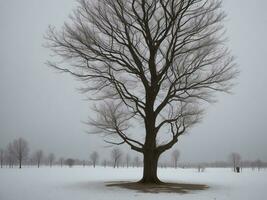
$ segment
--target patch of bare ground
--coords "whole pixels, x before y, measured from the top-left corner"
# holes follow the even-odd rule
[[[118,187],[126,189],[134,190],[139,192],[148,193],[179,193],[184,194],[194,191],[204,190],[210,188],[206,185],[198,184],[175,183],[168,183],[150,184],[146,184],[138,182],[110,182],[105,185],[108,187]]]

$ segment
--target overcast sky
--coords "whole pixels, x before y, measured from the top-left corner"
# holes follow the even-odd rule
[[[75,90],[81,86],[75,79],[65,74],[60,74],[49,68],[44,63],[50,59],[51,52],[43,47],[44,41],[43,37],[49,24],[61,27],[77,4],[74,0],[10,0],[6,1],[0,0],[0,7],[0,136],[0,148],[5,148],[8,143],[18,137],[24,137],[29,143],[32,150],[41,149],[48,153],[53,152],[58,156],[83,158],[87,159],[91,151],[96,150],[108,153],[109,148],[105,148],[105,144],[100,136],[88,135],[84,130],[91,129],[80,122],[85,121],[90,114],[90,103],[84,100],[85,96]],[[228,155],[232,152],[239,152],[244,159],[259,159],[267,160],[267,71],[266,67],[267,45],[267,4],[266,0],[226,0],[223,7],[228,15],[226,24],[228,44],[235,57],[241,73],[237,80],[238,84],[233,88],[234,95],[219,95],[217,103],[210,106],[201,124],[192,129],[189,134],[181,137],[175,148],[181,149],[181,161],[203,161],[226,160]]]

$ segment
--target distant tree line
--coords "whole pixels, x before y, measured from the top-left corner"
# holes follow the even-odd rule
[[[39,149],[30,153],[29,143],[23,138],[18,138],[9,143],[6,148],[0,148],[0,164],[1,168],[6,167],[12,168],[17,167],[22,168],[22,166],[36,166],[38,169],[42,166],[47,166],[52,167],[56,165],[62,167],[66,166],[71,167],[75,165],[86,167],[84,166],[91,166],[96,167],[97,165],[107,167],[112,167],[116,168],[121,167],[141,167],[141,157],[135,156],[132,160],[130,155],[128,153],[124,160],[124,156],[123,151],[118,148],[113,148],[110,152],[109,159],[104,159],[100,163],[100,157],[98,151],[93,151],[88,154],[88,159],[84,159],[84,160],[72,158],[67,158],[61,157],[57,158],[54,153],[45,154],[43,150]]]
[[[64,167],[71,167],[75,165],[80,166],[90,166],[95,168],[97,166],[118,168],[121,167],[129,168],[130,167],[143,167],[142,157],[137,154],[124,153],[121,149],[117,148],[110,149],[110,154],[105,155],[106,158],[100,159],[100,153],[96,151],[88,152],[88,159],[81,160],[81,159],[59,157],[58,159],[54,153],[50,153],[46,154],[43,150],[39,149],[34,151],[31,154],[28,142],[22,138],[18,138],[9,143],[5,149],[0,148],[0,164],[1,168],[6,167],[12,168],[17,167],[22,168],[22,166],[36,166],[38,169],[42,166],[46,166],[51,167],[55,166]],[[249,168],[260,171],[263,168],[267,168],[267,163],[259,159],[251,161],[246,160],[242,161],[240,154],[236,153],[231,153],[226,161],[205,162],[195,163],[185,163],[179,162],[180,155],[180,151],[176,149],[171,152],[170,157],[165,157],[159,160],[159,167],[164,168],[197,168],[199,172],[203,172],[205,168],[211,167],[226,168],[232,167],[234,172],[238,166],[242,171],[242,168]]]
[[[15,139],[9,143],[5,149],[0,149],[0,164],[1,168],[5,167],[14,168],[12,167],[17,167],[22,168],[23,165],[28,166],[36,166],[39,168],[41,165],[46,166],[60,165],[62,167],[63,165],[67,165],[72,166],[72,165],[69,161],[69,159],[59,158],[57,161],[54,153],[50,153],[46,155],[41,149],[35,151],[31,153],[30,150],[28,143],[25,139],[20,137],[21,138]]]

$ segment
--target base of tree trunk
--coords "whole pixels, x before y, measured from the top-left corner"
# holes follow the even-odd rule
[[[162,184],[163,182],[157,177],[153,177],[155,178],[143,178],[139,181],[136,183],[149,184]]]

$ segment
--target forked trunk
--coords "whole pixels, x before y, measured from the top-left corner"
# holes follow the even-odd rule
[[[143,177],[140,181],[140,183],[153,184],[161,183],[157,176],[157,168],[159,156],[159,154],[155,153],[152,151],[146,151],[148,152],[144,152],[144,160],[143,173]]]

